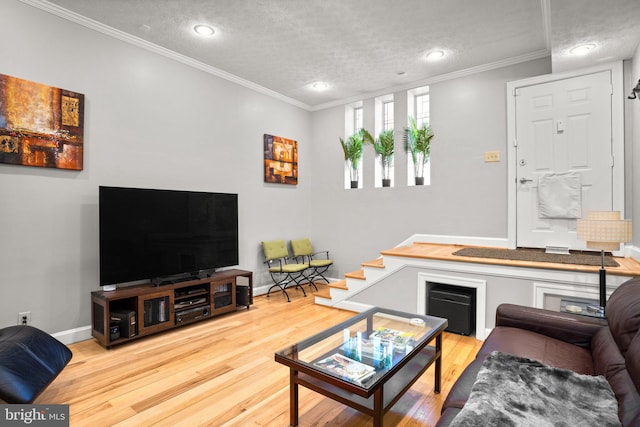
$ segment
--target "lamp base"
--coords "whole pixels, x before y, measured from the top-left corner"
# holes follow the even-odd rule
[[[599,271],[599,289],[600,293],[599,297],[599,301],[604,313],[604,309],[606,305],[606,271],[603,266]]]

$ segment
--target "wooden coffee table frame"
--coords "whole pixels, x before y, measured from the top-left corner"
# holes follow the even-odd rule
[[[298,386],[300,385],[337,401],[373,417],[374,427],[382,427],[384,415],[431,365],[435,363],[434,393],[440,393],[441,382],[442,333],[447,326],[447,320],[379,308],[372,308],[340,324],[328,329],[301,342],[276,353],[274,359],[290,368],[290,426],[298,426]],[[368,330],[372,330],[373,314],[382,313],[407,318],[420,318],[433,327],[416,345],[413,349],[391,368],[367,387],[363,387],[313,367],[308,363],[298,360],[298,349],[303,350],[348,327],[366,319]],[[435,340],[435,346],[427,345]]]

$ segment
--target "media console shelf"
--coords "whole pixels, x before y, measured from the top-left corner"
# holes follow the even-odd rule
[[[105,348],[149,335],[213,317],[222,314],[234,311],[239,307],[249,308],[253,301],[252,272],[238,269],[217,272],[206,278],[159,286],[149,283],[121,288],[114,291],[95,291],[91,293],[92,307],[92,334]]]

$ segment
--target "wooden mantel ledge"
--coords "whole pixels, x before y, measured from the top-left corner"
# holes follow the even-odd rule
[[[571,264],[540,262],[486,258],[479,258],[453,255],[454,252],[466,247],[472,247],[467,245],[439,244],[421,242],[417,242],[411,245],[399,247],[381,251],[381,254],[385,256],[392,256],[460,262],[522,267],[598,273],[600,266],[594,266]],[[618,267],[606,267],[607,274],[626,276],[640,276],[640,263],[632,258],[626,257],[613,257],[621,265]]]

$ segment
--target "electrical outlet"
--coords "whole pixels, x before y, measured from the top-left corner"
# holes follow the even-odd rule
[[[18,319],[17,324],[20,325],[30,325],[31,323],[31,314],[30,310],[25,312],[19,312],[18,315]]]
[[[484,161],[487,162],[499,162],[500,160],[500,151],[488,151],[484,153]]]

